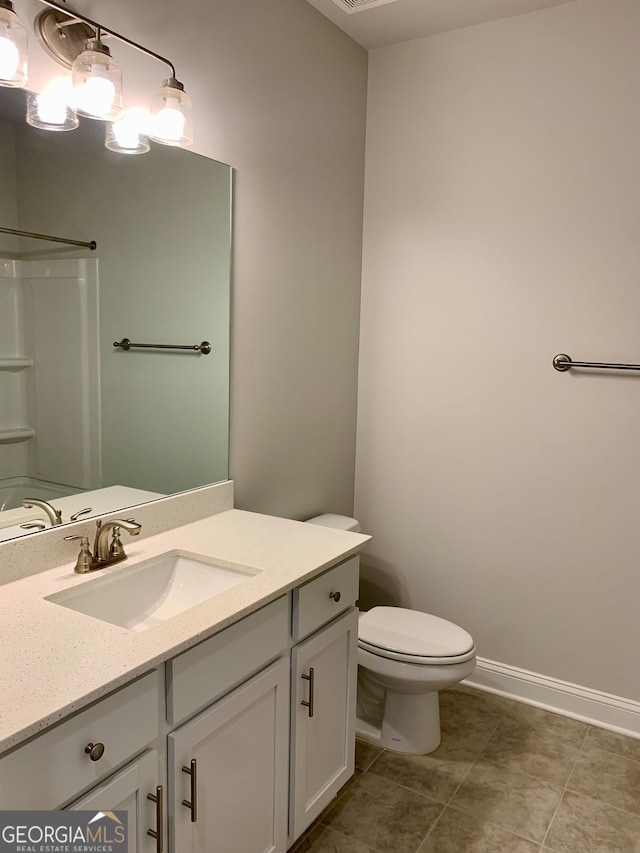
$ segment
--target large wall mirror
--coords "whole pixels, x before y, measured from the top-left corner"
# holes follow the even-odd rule
[[[75,131],[54,133],[35,129],[25,123],[25,91],[0,89],[0,227],[98,244],[95,250],[0,232],[0,541],[51,526],[46,510],[22,505],[29,498],[44,499],[62,512],[63,523],[85,509],[84,518],[223,480],[228,478],[230,267],[231,239],[231,167],[184,150],[153,144],[150,153],[134,156],[113,153],[104,147],[104,123],[85,119]],[[114,348],[124,337],[135,343],[192,346],[208,341],[212,351]]]

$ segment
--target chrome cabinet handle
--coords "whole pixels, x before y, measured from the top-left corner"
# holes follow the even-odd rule
[[[197,822],[197,759],[192,759],[190,763],[190,767],[183,766],[182,771],[190,776],[190,801],[183,799],[181,804],[190,809],[191,815],[191,822]]]
[[[329,597],[335,601],[337,603],[341,600],[341,595],[340,591],[335,591],[337,592],[330,592]]]
[[[156,853],[163,853],[163,786],[157,785],[155,794],[147,794],[147,799],[156,804],[156,830],[148,829],[146,834],[156,840]]]
[[[309,667],[309,675],[302,674],[302,679],[309,681],[309,701],[302,700],[300,704],[308,708],[308,715],[311,719],[314,715],[314,698],[315,676],[315,672],[313,667]]]
[[[97,761],[103,756],[105,749],[104,744],[99,742],[95,744],[91,743],[86,745],[84,752],[89,755],[90,759],[93,761]]]

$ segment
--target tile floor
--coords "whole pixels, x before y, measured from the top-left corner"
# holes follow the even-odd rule
[[[404,756],[358,741],[356,753],[356,774],[293,849],[292,853],[447,853],[640,853],[640,740],[624,737],[565,717],[464,686],[441,692],[442,743],[438,750],[426,756]]]

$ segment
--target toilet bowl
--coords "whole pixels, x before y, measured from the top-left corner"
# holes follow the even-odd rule
[[[476,661],[474,640],[465,630],[446,620],[423,612],[397,607],[375,607],[359,616],[358,641],[358,683],[356,733],[358,737],[388,749],[409,754],[421,754],[434,751],[440,745],[439,691],[454,685],[471,674],[475,668]],[[361,529],[356,520],[336,515],[325,515],[309,519],[310,523],[357,532]]]

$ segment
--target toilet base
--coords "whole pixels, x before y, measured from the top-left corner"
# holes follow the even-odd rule
[[[433,752],[441,743],[439,704],[439,695],[437,691],[431,691],[416,695],[401,694],[387,689],[383,715],[380,728],[362,719],[356,719],[356,736],[368,742],[393,751],[409,754],[423,754]]]

